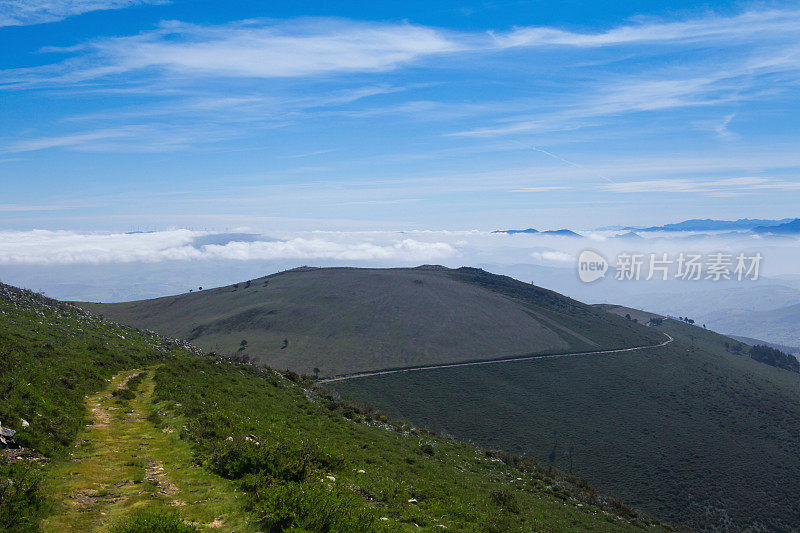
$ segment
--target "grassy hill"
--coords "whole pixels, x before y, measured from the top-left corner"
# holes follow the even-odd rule
[[[200,355],[185,344],[109,323],[69,305],[0,284],[0,416],[4,427],[18,430],[17,441],[22,449],[0,449],[0,530],[12,532],[47,531],[61,532],[110,531],[114,533],[218,531],[476,531],[662,531],[670,529],[594,490],[581,479],[533,461],[464,444],[389,420],[375,411],[341,402],[296,376]]]
[[[224,287],[156,299],[114,304],[80,304],[83,308],[128,325],[187,340],[203,348],[223,354],[245,354],[270,366],[310,374],[318,367],[322,376],[378,369],[495,358],[535,353],[560,353],[660,343],[662,337],[641,326],[547,290],[477,269],[452,269],[430,266],[404,269],[301,268]]]
[[[745,355],[735,355],[725,348],[738,342],[705,329],[666,319],[658,329],[673,336],[676,341],[667,346],[635,352],[581,356],[360,378],[326,385],[346,396],[375,406],[398,418],[484,446],[509,450],[584,476],[592,483],[664,519],[701,530],[737,531],[752,530],[788,531],[800,528],[800,486],[796,482],[800,473],[800,436],[800,375],[763,364]]]

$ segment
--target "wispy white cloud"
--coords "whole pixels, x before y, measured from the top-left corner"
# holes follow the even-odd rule
[[[96,39],[73,47],[47,50],[70,55],[64,62],[36,67],[0,71],[0,85],[8,88],[90,86],[92,90],[135,88],[144,92],[155,83],[174,91],[176,98],[134,108],[93,112],[69,120],[101,122],[96,128],[45,137],[18,140],[0,149],[7,153],[56,148],[105,151],[163,151],[242,136],[259,128],[283,127],[299,120],[327,116],[369,119],[380,115],[402,113],[425,120],[443,120],[484,116],[490,124],[477,120],[452,136],[491,137],[571,130],[593,125],[601,118],[687,107],[722,105],[758,96],[764,87],[753,86],[752,77],[798,72],[800,65],[797,40],[787,30],[796,20],[798,11],[755,11],[732,16],[708,16],[677,22],[643,20],[592,33],[571,32],[555,28],[530,27],[489,34],[460,32],[406,23],[374,23],[341,19],[251,20],[212,26],[167,21],[156,29],[129,36]],[[580,83],[580,89],[551,95],[548,100],[467,103],[418,100],[335,109],[370,97],[406,90],[391,83],[377,83],[300,95],[281,96],[262,89],[227,87],[221,92],[198,84],[198,79],[226,79],[315,78],[347,73],[378,73],[417,63],[429,57],[479,51],[492,54],[518,48],[591,48],[671,43],[690,45],[712,41],[733,47],[756,40],[765,45],[764,52],[715,68],[701,65],[610,76]],[[34,10],[67,11],[107,5],[122,6],[133,2],[102,0],[91,2],[13,2],[5,5]],[[719,135],[728,135],[727,121],[719,127]],[[780,83],[771,83],[771,90],[779,90]]]
[[[704,193],[718,197],[729,197],[750,194],[758,190],[778,190],[793,191],[800,190],[800,182],[796,182],[759,177],[737,177],[733,178],[704,180],[683,178],[646,180],[621,182],[600,186],[604,190],[613,192],[628,193]]]
[[[604,31],[589,33],[572,32],[548,27],[521,27],[509,32],[495,35],[496,44],[499,48],[542,46],[598,47],[638,44],[659,44],[670,43],[683,44],[722,40],[769,39],[768,32],[776,31],[789,32],[796,29],[796,12],[780,10],[750,11],[734,16],[728,17],[711,15],[690,20],[675,22],[663,22],[653,19],[641,18],[635,23],[621,26]]]
[[[662,44],[666,42],[689,45],[711,40],[737,44],[754,39],[769,42],[781,34],[788,34],[795,28],[798,11],[749,11],[732,17],[710,16],[679,22],[642,21],[594,33],[577,33],[549,27],[524,27],[505,32],[475,33],[459,32],[407,23],[374,23],[344,19],[318,18],[290,20],[250,20],[214,26],[183,23],[177,21],[165,22],[157,29],[130,36],[99,39],[68,48],[50,48],[46,51],[70,53],[79,56],[59,64],[5,72],[5,83],[77,82],[134,72],[154,70],[180,76],[205,76],[259,78],[305,77],[342,73],[387,71],[435,55],[460,52],[495,52],[516,48],[559,47],[603,47],[614,45]],[[92,2],[51,2],[55,4],[103,5],[103,0]]]
[[[536,113],[532,115],[516,114],[503,117],[491,125],[477,127],[453,133],[452,136],[475,137],[491,137],[560,131],[586,125],[587,121],[601,117],[613,117],[634,113],[653,112],[684,108],[718,106],[763,97],[763,88],[752,83],[753,77],[800,71],[800,55],[778,62],[765,62],[758,60],[729,62],[724,68],[706,69],[697,66],[698,71],[687,77],[684,66],[677,71],[665,71],[633,75],[620,75],[584,86],[584,92],[562,99],[554,106],[557,110]],[[717,133],[723,134],[727,125],[726,121]],[[793,86],[797,85],[796,80],[787,80]],[[777,81],[772,90],[780,90]]]
[[[539,192],[547,192],[565,190],[570,190],[572,187],[560,186],[536,186],[534,187],[529,187],[514,189],[510,192],[532,193]]]
[[[1,150],[6,153],[17,153],[40,150],[58,147],[82,147],[98,141],[116,140],[121,138],[130,137],[136,133],[137,128],[121,128],[117,129],[107,129],[73,134],[16,141]]]
[[[49,205],[37,205],[33,204],[29,205],[21,204],[0,204],[0,213],[14,213],[18,212],[25,213],[29,212],[52,211],[56,211],[72,209],[77,209],[78,205],[61,205],[57,204]]]
[[[145,4],[160,4],[165,3],[169,0],[0,0],[0,27],[28,25],[60,21],[68,17],[93,11],[118,9]]]
[[[335,150],[329,149],[318,150],[297,154],[287,155],[282,157],[289,159],[294,159],[310,157],[326,154],[331,152]]]
[[[275,129],[302,120],[318,117],[320,107],[330,112],[338,106],[345,106],[369,97],[402,91],[404,88],[387,85],[371,85],[341,90],[331,91],[324,95],[284,97],[248,93],[235,96],[220,94],[178,96],[166,103],[90,113],[68,117],[64,122],[68,124],[95,123],[99,124],[136,123],[119,127],[103,127],[52,136],[23,138],[0,146],[0,153],[17,153],[56,148],[62,148],[77,151],[161,152],[187,148],[194,145],[243,137],[251,134],[254,129]],[[289,159],[301,158],[328,153],[334,150],[328,149],[283,157]]]
[[[425,56],[460,50],[463,46],[450,39],[444,30],[409,24],[386,24],[334,19],[303,19],[289,21],[251,20],[216,26],[205,26],[174,21],[162,23],[158,29],[130,36],[101,39],[66,48],[50,48],[46,51],[74,54],[78,56],[59,64],[5,73],[10,83],[69,83],[120,75],[129,72],[158,71],[172,76],[250,78],[280,78],[317,76],[331,73],[378,72],[392,69]]]

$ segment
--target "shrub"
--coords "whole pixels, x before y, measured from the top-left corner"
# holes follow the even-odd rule
[[[489,499],[492,504],[497,507],[512,513],[519,513],[519,507],[514,494],[507,489],[502,489],[500,490],[495,490],[490,492]]]
[[[433,447],[430,443],[423,443],[420,447],[421,454],[422,453],[430,456],[434,456],[435,451]]]
[[[38,520],[44,509],[44,498],[38,490],[41,482],[40,472],[24,460],[14,464],[0,463],[0,530],[11,533],[16,532],[38,531]]]
[[[121,389],[117,389],[112,392],[112,396],[125,400],[130,400],[135,398],[135,394],[132,390],[125,388]]]
[[[137,389],[142,382],[145,376],[144,373],[139,373],[128,379],[125,389],[126,388],[133,391]]]
[[[323,484],[304,484],[289,482],[273,486],[267,491],[260,492],[255,499],[254,510],[260,524],[266,531],[273,532],[289,531],[340,532],[350,531],[368,532],[377,530],[377,521],[359,502],[354,495],[339,489],[329,489]]]
[[[119,521],[110,529],[110,533],[192,533],[197,531],[196,527],[192,525],[184,523],[180,518],[177,512],[173,510],[142,510],[129,517],[127,517]]]
[[[229,479],[239,479],[249,474],[266,475],[279,480],[299,482],[305,480],[312,471],[328,469],[339,463],[320,451],[315,447],[307,443],[302,443],[291,447],[275,443],[270,445],[257,446],[255,442],[237,439],[232,442],[227,441],[216,451],[212,455],[208,465],[214,472]]]

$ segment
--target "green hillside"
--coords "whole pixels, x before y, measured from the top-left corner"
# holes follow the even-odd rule
[[[664,338],[641,326],[547,290],[477,269],[452,269],[430,266],[407,269],[301,268],[230,286],[156,299],[116,304],[80,304],[86,309],[124,324],[191,341],[204,349],[226,355],[246,355],[271,366],[310,374],[317,368],[322,376],[379,369],[506,357],[534,353],[559,353],[656,344]]]
[[[189,346],[100,320],[71,306],[0,284],[0,414],[3,427],[17,430],[16,440],[23,448],[2,449],[0,455],[0,530],[12,532],[45,531],[63,532],[318,531],[627,531],[668,529],[591,488],[581,479],[509,454],[486,451],[395,422],[372,410],[343,403],[296,376],[197,354]]]
[[[800,375],[757,362],[746,355],[735,355],[726,348],[739,343],[702,328],[666,319],[658,329],[677,339],[667,346],[638,351],[443,369],[362,378],[325,385],[359,401],[368,402],[398,418],[489,447],[502,448],[584,476],[593,483],[666,520],[700,529],[731,531],[756,530],[787,531],[800,527],[800,486],[796,481],[800,475],[800,435]]]

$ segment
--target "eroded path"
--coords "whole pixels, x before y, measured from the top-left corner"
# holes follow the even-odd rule
[[[154,384],[151,369],[122,372],[114,377],[106,390],[85,400],[92,420],[79,437],[69,460],[53,468],[49,481],[51,496],[62,505],[57,513],[45,520],[42,527],[47,532],[72,532],[105,531],[118,520],[142,508],[170,507],[175,509],[186,522],[193,523],[201,530],[246,532],[254,529],[246,523],[246,514],[242,508],[244,497],[230,483],[193,465],[190,447],[168,428],[160,429],[147,417],[158,409],[152,403]],[[119,392],[126,388],[129,380],[141,374],[140,383],[130,388],[135,396],[127,399]]]

